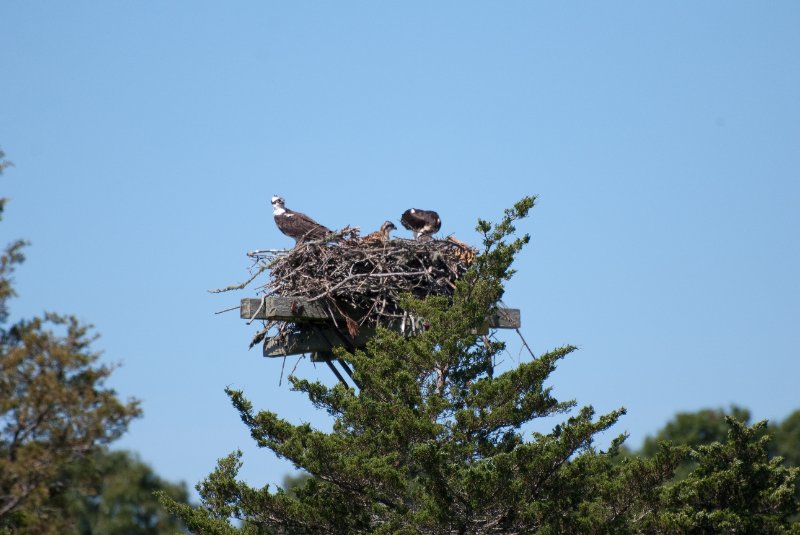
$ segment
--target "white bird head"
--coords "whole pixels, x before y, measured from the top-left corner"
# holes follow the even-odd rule
[[[284,203],[285,203],[284,199],[279,196],[272,196],[271,203],[273,207],[273,212],[275,216],[281,215],[285,213],[286,211]]]

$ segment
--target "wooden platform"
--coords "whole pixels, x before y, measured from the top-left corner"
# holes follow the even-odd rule
[[[306,332],[281,337],[266,338],[263,352],[265,357],[279,357],[307,353],[328,353],[332,347],[341,346],[356,348],[365,346],[368,339],[375,335],[375,329],[363,326],[355,338],[350,337],[344,329],[338,329],[333,326],[329,315],[319,302],[311,302],[305,299],[280,297],[269,297],[265,298],[246,298],[241,300],[240,309],[240,317],[249,320],[261,320],[286,321],[307,324]],[[489,329],[516,329],[521,327],[520,309],[498,308],[497,313],[487,318],[485,329],[487,333]],[[401,325],[389,327],[401,331]]]

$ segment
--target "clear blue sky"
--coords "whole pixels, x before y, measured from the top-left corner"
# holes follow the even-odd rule
[[[738,404],[751,409],[756,418],[783,418],[800,405],[797,383],[800,372],[800,5],[796,2],[432,2],[6,2],[0,5],[0,144],[16,165],[1,178],[0,192],[12,198],[0,237],[31,239],[27,263],[18,274],[17,317],[49,310],[74,313],[97,326],[105,362],[123,362],[110,383],[123,395],[142,398],[145,415],[117,445],[138,451],[162,476],[194,485],[212,470],[216,459],[239,447],[245,451],[244,477],[254,484],[279,481],[292,467],[255,447],[222,390],[227,385],[244,389],[258,407],[327,428],[328,421],[278,380],[282,361],[264,359],[246,347],[253,331],[234,314],[213,315],[249,294],[210,295],[205,291],[245,279],[249,249],[291,245],[273,225],[268,198],[275,193],[328,226],[360,225],[369,231],[411,206],[439,210],[444,231],[473,242],[476,217],[494,218],[524,194],[539,194],[540,204],[522,228],[534,237],[507,292],[507,304],[523,309],[523,332],[537,353],[569,342],[581,347],[551,377],[557,396],[608,411],[624,404],[630,412],[616,427],[636,446],[677,411]],[[302,360],[296,373],[330,379],[330,373]],[[508,364],[521,357],[519,341],[511,337]]]

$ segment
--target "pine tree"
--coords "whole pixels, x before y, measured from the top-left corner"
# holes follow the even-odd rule
[[[220,460],[215,471],[197,487],[204,504],[196,509],[161,498],[196,533],[220,534],[235,533],[635,533],[671,525],[657,515],[665,504],[678,507],[664,497],[676,467],[692,453],[689,447],[663,444],[652,458],[616,458],[625,436],[615,438],[606,452],[593,446],[596,435],[610,428],[625,411],[621,409],[596,417],[591,407],[576,408],[575,401],[559,402],[546,384],[559,361],[575,350],[572,346],[558,348],[499,373],[492,364],[505,345],[479,334],[486,317],[501,299],[516,256],[529,240],[529,236],[514,237],[516,222],[527,216],[535,201],[528,196],[509,209],[499,223],[477,222],[484,248],[471,269],[457,284],[453,298],[405,299],[403,308],[426,320],[431,328],[411,338],[382,328],[363,350],[336,353],[353,367],[358,390],[290,377],[292,388],[306,394],[311,403],[334,418],[333,432],[325,433],[306,424],[296,426],[270,411],[256,411],[241,390],[225,390],[255,441],[311,475],[289,493],[279,489],[253,488],[236,479],[242,458],[238,451]],[[526,432],[524,426],[539,417],[572,414],[547,434]],[[243,521],[238,529],[228,522],[232,517]]]
[[[653,517],[653,522],[649,527],[660,533],[748,533],[769,534],[800,533],[800,525],[789,521],[798,512],[797,483],[800,468],[784,466],[782,457],[769,458],[771,437],[766,433],[766,420],[749,426],[733,417],[725,416],[729,429],[727,440],[699,446],[691,453],[697,466],[686,478],[665,489],[662,495],[659,510]]]

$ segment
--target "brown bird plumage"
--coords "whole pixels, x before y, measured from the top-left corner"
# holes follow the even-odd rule
[[[308,216],[302,213],[285,208],[285,203],[284,199],[278,196],[272,196],[273,213],[275,222],[281,232],[299,242],[311,239],[321,239],[333,232],[326,227],[318,223]]]
[[[386,242],[390,241],[390,233],[392,230],[396,230],[396,226],[390,221],[385,221],[379,230],[369,234],[363,238],[364,240],[371,241],[379,241]]]
[[[414,234],[414,239],[423,240],[430,239],[431,235],[439,231],[441,227],[441,220],[438,214],[434,211],[411,208],[405,211],[401,217],[401,223],[406,229],[411,230]]]

